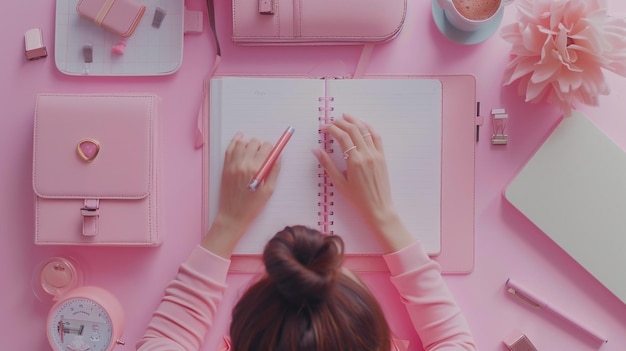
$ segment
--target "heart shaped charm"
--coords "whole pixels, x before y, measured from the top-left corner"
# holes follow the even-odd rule
[[[90,139],[83,139],[78,142],[77,147],[77,152],[82,159],[87,162],[93,161],[97,156],[100,150],[100,144],[96,140]]]

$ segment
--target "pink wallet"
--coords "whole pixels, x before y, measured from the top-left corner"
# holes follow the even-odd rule
[[[79,15],[92,21],[96,24],[117,34],[123,37],[128,37],[134,32],[145,11],[146,6],[131,0],[80,0],[77,5],[76,9]]]
[[[35,196],[36,225],[35,244],[154,246],[161,242],[163,228],[160,215],[161,205],[159,190],[159,169],[158,96],[151,94],[125,95],[41,94],[37,96],[34,120],[33,185]]]

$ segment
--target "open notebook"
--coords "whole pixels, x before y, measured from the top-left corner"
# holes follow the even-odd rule
[[[248,254],[261,252],[266,242],[279,230],[288,225],[301,224],[316,228],[325,233],[341,235],[345,242],[347,253],[380,253],[379,244],[352,206],[333,188],[311,152],[313,148],[325,147],[331,151],[340,167],[346,167],[337,143],[319,131],[319,124],[347,113],[369,122],[382,136],[388,163],[394,203],[413,234],[421,240],[428,253],[437,255],[440,251],[441,191],[441,128],[442,90],[441,81],[434,79],[337,79],[251,78],[226,77],[213,79],[211,83],[210,138],[210,193],[218,194],[225,149],[237,131],[262,140],[276,141],[285,128],[290,125],[295,128],[295,133],[281,155],[281,170],[275,191],[267,206],[237,246],[236,253]],[[218,195],[209,199],[209,222],[215,217]]]
[[[576,111],[569,117],[563,118],[542,145],[508,186],[505,192],[505,197],[551,239],[626,304],[626,280],[622,271],[626,266],[626,153],[614,143],[583,114]]]
[[[223,81],[242,77],[248,82],[249,76],[222,73],[205,86],[206,93],[199,121],[199,141],[203,147],[203,208],[202,227],[207,229],[211,223],[210,212],[214,210],[219,192],[217,183],[224,156],[217,151],[234,135],[234,130],[221,129],[223,124],[244,131],[248,137],[253,136],[275,142],[288,125],[293,125],[297,130],[282,154],[283,172],[304,161],[315,176],[320,173],[310,149],[319,147],[317,129],[320,101],[327,83],[343,90],[354,98],[357,91],[383,92],[374,99],[353,99],[354,106],[337,105],[337,100],[333,101],[333,115],[340,116],[344,109],[358,118],[374,117],[370,120],[381,132],[394,121],[392,112],[404,109],[409,110],[419,101],[436,109],[435,103],[440,105],[439,115],[433,111],[431,120],[426,125],[430,130],[417,129],[416,119],[423,115],[421,110],[411,111],[413,118],[399,117],[404,119],[400,133],[411,132],[414,139],[421,137],[428,138],[434,150],[432,155],[427,155],[419,162],[415,157],[421,152],[415,148],[413,139],[397,153],[389,151],[395,138],[389,136],[384,139],[388,161],[401,164],[398,169],[407,173],[421,172],[414,167],[428,167],[427,161],[436,164],[439,156],[439,182],[436,177],[437,167],[431,168],[432,185],[430,189],[426,184],[427,178],[411,179],[404,173],[399,175],[404,179],[392,186],[400,192],[425,188],[431,198],[429,204],[414,198],[402,209],[409,212],[405,219],[414,221],[423,209],[433,211],[433,217],[423,223],[435,227],[439,224],[439,230],[435,229],[419,238],[423,241],[432,240],[427,246],[433,259],[440,263],[444,273],[466,274],[474,269],[474,151],[476,140],[476,126],[480,119],[476,114],[476,82],[474,77],[469,75],[426,76],[400,75],[370,76],[361,88],[350,88],[362,80],[346,79],[344,83],[303,76],[252,76],[260,82],[288,79],[299,88],[306,85],[308,90],[315,90],[313,96],[307,96],[301,101],[314,110],[298,115],[281,115],[286,103],[268,95],[275,103],[270,117],[265,121],[258,108],[238,122],[223,113],[221,103],[224,98]],[[348,263],[353,269],[372,271],[387,269],[370,234],[356,231],[363,225],[356,223],[346,234],[355,236],[347,239]],[[245,272],[255,271],[258,266],[256,259],[265,240],[280,228],[281,222],[270,224],[269,234],[256,229],[247,240],[254,240],[238,247],[231,270]],[[405,84],[423,88],[434,87],[425,94],[405,100],[409,105],[404,106],[386,101],[383,107],[375,107],[383,96],[387,96]],[[316,213],[301,222],[318,226],[317,190],[307,202]],[[331,229],[338,234],[346,225],[335,222]],[[297,146],[307,138],[314,143],[313,147]],[[249,104],[253,97],[238,100],[237,104]],[[257,95],[267,91],[268,85],[262,84],[264,89],[258,89]],[[280,184],[287,183],[285,174],[281,174]],[[339,163],[343,161],[340,150],[336,155]],[[342,198],[335,198],[334,202],[340,206]],[[295,224],[295,217],[289,217],[289,224]],[[410,83],[394,82],[402,80],[419,81]],[[401,162],[406,157],[414,161]],[[436,139],[440,150],[434,145]],[[401,88],[399,96],[405,93]],[[270,127],[270,120],[276,125]],[[335,210],[335,217],[341,215]],[[390,90],[392,84],[397,86]]]

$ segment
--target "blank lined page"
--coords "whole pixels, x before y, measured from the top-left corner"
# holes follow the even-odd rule
[[[423,244],[429,254],[439,254],[441,234],[441,120],[442,88],[440,80],[422,79],[379,79],[331,80],[284,78],[243,78],[230,77],[211,80],[210,138],[209,225],[216,214],[224,153],[232,137],[240,130],[248,138],[253,137],[275,143],[289,124],[295,128],[295,132],[282,154],[280,174],[275,192],[267,206],[240,242],[235,252],[242,254],[260,253],[268,239],[287,225],[301,224],[320,229],[318,225],[319,218],[318,197],[321,170],[310,150],[319,147],[319,97],[333,97],[332,114],[336,117],[346,113],[369,122],[382,135],[388,162],[394,202],[408,228]],[[363,218],[335,191],[331,230],[345,239],[347,253],[372,254],[381,252],[379,244],[364,224]],[[341,159],[342,150],[336,150],[332,155],[339,166],[345,169],[345,160]]]
[[[327,96],[333,97],[334,117],[339,118],[345,113],[366,121],[382,136],[388,166],[394,204],[411,232],[420,240],[429,254],[440,253],[441,241],[441,159],[442,87],[440,80],[428,79],[348,79],[328,81]],[[353,208],[346,203],[346,199],[339,195],[335,197],[334,233],[342,236],[346,242],[346,251],[353,253],[368,253],[381,252],[378,243],[363,224]],[[341,167],[345,167],[345,161],[340,157],[335,157],[336,161]],[[343,150],[335,150],[335,155],[340,156]]]
[[[266,242],[278,231],[289,225],[301,224],[316,228],[318,220],[317,210],[318,172],[317,162],[311,150],[318,147],[319,105],[318,98],[323,96],[324,90],[323,81],[312,79],[268,78],[230,78],[213,79],[211,83],[210,138],[209,226],[216,214],[219,195],[219,186],[223,165],[224,153],[232,137],[239,131],[243,132],[245,138],[256,138],[274,144],[289,125],[295,127],[295,132],[281,154],[281,170],[275,191],[265,209],[236,247],[235,253],[261,253]]]

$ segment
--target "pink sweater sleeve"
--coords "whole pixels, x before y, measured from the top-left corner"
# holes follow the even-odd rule
[[[154,314],[143,337],[137,345],[137,350],[144,351],[197,351],[204,340],[205,334],[211,327],[216,310],[226,287],[225,280],[230,265],[230,261],[213,254],[199,246],[197,246],[186,262],[181,265],[176,277],[167,287],[159,307]]]
[[[416,243],[397,252],[383,256],[391,272],[391,280],[401,295],[411,320],[423,344],[425,350],[449,351],[456,350],[477,350],[476,346],[466,320],[442,278],[439,264],[428,257],[420,243]]]
[[[199,349],[207,332],[210,328],[218,305],[226,288],[225,281],[230,262],[205,250],[199,246],[194,249],[188,260],[182,264],[175,279],[167,287],[160,305],[154,314],[143,337],[136,346],[138,351],[195,351]],[[468,325],[441,277],[439,265],[426,255],[420,245],[417,243],[395,253],[384,256],[392,275],[391,279],[401,295],[416,330],[421,339],[426,350],[476,350]]]

